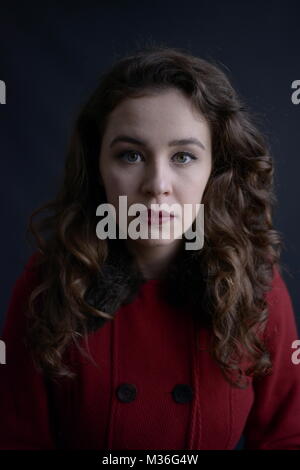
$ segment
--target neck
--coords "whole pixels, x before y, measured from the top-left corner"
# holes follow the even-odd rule
[[[180,243],[174,243],[169,246],[162,246],[148,247],[140,246],[137,244],[131,243],[128,239],[128,250],[132,253],[143,276],[146,280],[155,279],[164,279],[170,265],[175,258],[177,254],[180,247]],[[180,240],[176,240],[176,242],[180,242]]]

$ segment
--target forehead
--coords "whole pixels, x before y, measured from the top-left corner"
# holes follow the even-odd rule
[[[196,110],[189,98],[184,95],[180,90],[173,89],[136,98],[126,98],[113,110],[108,119],[106,132],[111,137],[117,132],[129,132],[131,131],[142,132],[150,138],[153,134],[167,133],[170,137],[179,132],[183,135],[208,131],[208,126],[204,117],[199,110]]]

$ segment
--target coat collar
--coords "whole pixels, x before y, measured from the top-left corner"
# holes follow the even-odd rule
[[[85,294],[85,301],[90,305],[104,312],[114,315],[121,306],[132,302],[138,293],[140,287],[147,281],[139,269],[134,257],[128,250],[124,240],[112,240],[108,239],[108,255],[102,268]],[[207,283],[203,267],[201,250],[185,250],[183,242],[173,262],[170,265],[164,278],[158,285],[165,299],[175,308],[189,307],[195,313],[205,325],[209,323]],[[94,331],[103,326],[107,320],[102,317],[94,317],[89,312],[87,323],[88,331]],[[199,308],[202,313],[199,317]]]

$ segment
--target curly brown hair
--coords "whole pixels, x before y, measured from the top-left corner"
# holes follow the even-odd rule
[[[30,316],[28,343],[34,354],[36,365],[51,376],[74,376],[63,362],[63,355],[69,343],[74,343],[83,351],[78,340],[87,339],[88,332],[87,323],[89,318],[112,319],[113,315],[88,302],[86,295],[96,275],[100,272],[109,254],[108,241],[96,238],[96,206],[107,201],[103,188],[99,183],[99,156],[101,140],[110,113],[125,98],[142,96],[146,93],[157,93],[174,86],[185,94],[209,123],[212,134],[212,171],[201,201],[205,206],[205,239],[198,262],[205,279],[204,288],[212,335],[211,353],[220,366],[227,380],[239,387],[243,387],[240,381],[233,381],[230,373],[241,369],[241,361],[249,361],[245,375],[264,375],[272,369],[271,357],[262,336],[268,315],[265,293],[270,289],[274,273],[274,267],[278,266],[282,242],[272,223],[272,210],[276,200],[273,187],[273,164],[265,138],[254,123],[254,115],[249,112],[219,65],[192,55],[184,49],[155,45],[141,47],[136,52],[117,60],[107,72],[103,73],[96,89],[81,109],[76,120],[68,149],[63,180],[56,198],[35,210],[30,217],[28,228],[38,246],[38,262],[41,276],[40,282],[32,292],[29,300]],[[36,223],[32,218],[46,210],[53,211]],[[124,292],[119,301],[120,305],[128,293]]]

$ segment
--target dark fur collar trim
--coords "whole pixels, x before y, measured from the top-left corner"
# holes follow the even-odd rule
[[[107,313],[114,315],[121,305],[131,303],[137,294],[141,285],[146,281],[139,269],[133,257],[127,248],[124,240],[108,240],[108,256],[102,268],[102,272],[98,274],[94,282],[86,292],[85,299],[87,303]],[[206,290],[206,281],[201,262],[201,250],[186,251],[183,244],[175,259],[170,266],[165,277],[159,287],[165,299],[175,308],[189,307],[206,325],[209,321],[208,304],[208,298]],[[89,331],[94,331],[101,327],[108,320],[100,318],[88,314],[87,326]]]

